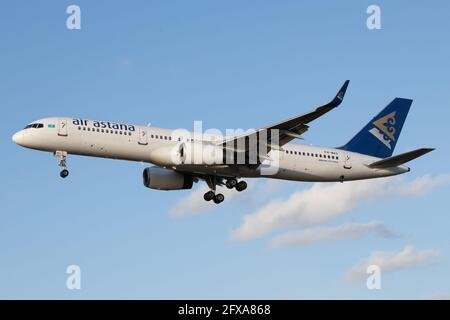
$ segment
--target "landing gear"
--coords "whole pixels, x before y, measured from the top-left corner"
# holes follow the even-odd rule
[[[208,186],[211,190],[205,193],[203,197],[205,201],[209,201],[213,200],[216,205],[224,201],[224,195],[220,193],[216,195],[216,187],[219,183],[219,185],[223,185],[223,178],[218,177],[214,176],[206,176],[205,180]],[[235,188],[239,192],[244,191],[247,187],[247,183],[244,181],[240,181],[238,182],[236,178],[230,178],[225,181],[225,186],[229,189]]]
[[[215,194],[213,191],[209,191],[205,193],[204,196],[204,200],[207,201],[211,201],[213,198],[214,200]]]
[[[224,195],[220,193],[216,195],[214,191],[209,191],[204,194],[204,199],[205,201],[209,201],[213,200],[214,203],[218,204],[224,201]]]
[[[235,178],[231,178],[226,181],[226,186],[228,189],[232,189],[232,188],[236,187],[236,186],[238,183],[236,179]]]
[[[235,187],[238,192],[244,191],[247,187],[247,183],[244,181],[240,181]]]
[[[62,178],[66,178],[69,174],[69,172],[66,167],[66,164],[67,152],[63,151],[56,151],[54,154],[55,156],[59,158],[60,162],[59,161],[59,166],[60,166],[62,170],[61,169],[60,175]]]
[[[224,201],[224,195],[220,193],[215,195],[213,200],[214,202],[214,203],[218,204]]]
[[[242,181],[238,182],[236,178],[231,178],[226,181],[226,184],[225,184],[228,189],[236,188],[236,190],[240,192],[246,189],[247,187],[247,183],[244,181]]]
[[[66,178],[69,174],[69,171],[67,169],[63,169],[60,173],[60,175],[62,178]]]
[[[218,204],[224,201],[224,195],[220,193],[216,194],[216,187],[218,183],[217,179],[218,178],[214,176],[210,176],[205,179],[205,180],[211,190],[205,193],[204,195],[204,199],[205,201],[209,201],[213,200],[214,203]]]

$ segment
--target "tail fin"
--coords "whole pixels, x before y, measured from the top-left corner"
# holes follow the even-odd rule
[[[364,154],[376,157],[383,158],[390,157],[392,154],[401,132],[404,123],[413,100],[400,98],[396,98],[375,117],[357,134],[345,145],[339,148],[345,150]]]

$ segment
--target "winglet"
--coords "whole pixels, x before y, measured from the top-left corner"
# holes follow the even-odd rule
[[[344,98],[350,80],[346,80],[343,85],[334,98],[330,103],[333,107],[338,107],[336,106],[340,105]]]

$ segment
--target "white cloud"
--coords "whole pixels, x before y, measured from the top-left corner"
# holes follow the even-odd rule
[[[450,175],[440,175],[434,177],[426,176],[420,177],[410,182],[405,182],[400,178],[395,178],[357,181],[341,183],[315,183],[308,189],[295,192],[286,199],[277,199],[268,203],[252,213],[245,215],[243,223],[231,233],[231,238],[235,240],[247,240],[257,238],[278,229],[289,227],[304,227],[318,224],[350,211],[361,202],[365,200],[375,200],[388,197],[409,196],[414,196],[423,194],[442,184],[450,183]]]
[[[380,269],[382,274],[398,271],[404,269],[431,264],[435,262],[438,255],[437,250],[418,250],[409,245],[399,252],[392,252],[376,251],[371,254],[368,259],[362,261],[357,264],[348,271],[345,276],[346,281],[351,282],[360,281],[367,278],[367,274],[366,271],[368,266],[373,265],[377,265]]]
[[[296,232],[290,232],[276,237],[271,241],[270,246],[272,248],[277,248],[289,246],[303,246],[312,244],[318,242],[331,241],[358,238],[367,235],[371,233],[379,236],[388,238],[397,237],[397,235],[389,230],[382,222],[373,221],[368,223],[347,223],[332,227],[315,227]]]

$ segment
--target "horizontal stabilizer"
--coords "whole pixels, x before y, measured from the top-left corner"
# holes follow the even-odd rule
[[[434,150],[434,148],[423,148],[411,151],[394,156],[383,159],[375,162],[369,165],[369,167],[374,168],[386,168],[395,167],[401,165],[419,157]]]

